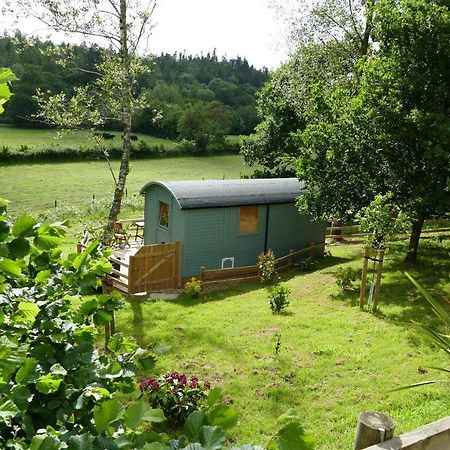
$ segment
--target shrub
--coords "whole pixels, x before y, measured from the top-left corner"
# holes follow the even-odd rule
[[[273,288],[270,293],[268,303],[272,312],[278,314],[284,309],[289,306],[289,302],[287,298],[290,293],[290,289],[284,284],[280,283]]]
[[[315,260],[311,257],[307,257],[299,262],[298,265],[300,271],[305,272],[311,271],[314,270],[317,264],[316,260]]]
[[[361,274],[360,270],[351,268],[352,267],[348,267],[342,268],[342,267],[337,270],[335,275],[336,279],[336,283],[342,290],[346,290],[352,288],[355,281],[359,279]]]
[[[139,348],[135,342],[116,334],[108,343],[108,353],[101,353],[96,349],[97,327],[111,322],[114,311],[123,304],[116,292],[83,299],[80,294],[92,294],[101,284],[101,277],[110,272],[111,266],[105,254],[100,251],[98,242],[92,242],[83,253],[70,255],[63,261],[59,246],[66,229],[62,224],[40,225],[30,216],[21,216],[12,223],[4,216],[7,202],[0,199],[0,342],[0,377],[3,386],[0,393],[0,448],[49,448],[78,448],[77,441],[92,449],[115,448],[112,436],[130,441],[130,448],[142,448],[142,443],[155,441],[154,437],[142,435],[137,429],[141,421],[163,421],[164,417],[161,411],[151,411],[149,406],[143,402],[124,405],[115,395],[132,393],[135,389],[135,370],[150,370],[156,358]]]
[[[146,396],[150,404],[154,408],[161,408],[170,422],[176,425],[182,425],[190,414],[200,409],[204,404],[207,397],[207,391],[211,388],[208,382],[200,383],[195,375],[189,378],[184,374],[176,372],[171,373],[155,378],[146,378],[140,382],[140,387],[142,394]]]
[[[258,258],[258,264],[257,264],[260,274],[261,282],[269,284],[273,282],[278,278],[278,275],[275,268],[275,256],[272,250],[269,250],[265,253],[261,252]]]
[[[202,282],[194,277],[192,277],[190,281],[186,282],[185,286],[184,291],[193,298],[195,298],[199,296],[202,290]]]

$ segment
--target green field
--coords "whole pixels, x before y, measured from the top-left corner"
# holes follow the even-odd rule
[[[56,199],[57,205],[78,205],[92,201],[93,197],[97,200],[102,199],[113,192],[114,184],[106,161],[90,161],[87,162],[49,163],[6,165],[0,167],[0,196],[11,201],[9,210],[14,213],[27,213],[36,215],[54,207]],[[160,159],[138,160],[132,162],[127,184],[128,197],[138,194],[141,187],[150,180],[204,179],[239,178],[240,173],[251,173],[252,169],[244,166],[242,157],[238,155],[224,155],[220,156],[196,157],[181,157]],[[117,172],[119,162],[115,160],[112,164]]]
[[[54,130],[22,129],[4,125],[0,125],[0,148],[5,145],[11,149],[17,149],[22,146],[26,146],[33,149],[38,148],[60,147],[77,148],[83,145],[88,146],[94,145],[93,134],[87,131],[72,131],[61,136]],[[160,145],[173,146],[176,142],[166,139],[162,139],[139,133],[135,133],[139,140],[143,140],[150,145]],[[103,141],[106,146],[120,146],[121,132],[105,131],[115,135],[115,139]]]
[[[386,253],[379,314],[375,315],[360,311],[357,305],[359,294],[357,289],[341,293],[336,285],[334,275],[338,267],[362,268],[361,246],[330,247],[331,255],[320,261],[316,271],[304,274],[294,270],[283,276],[291,290],[290,305],[283,315],[273,315],[267,304],[267,291],[257,282],[207,295],[195,301],[184,295],[174,301],[153,301],[141,302],[136,298],[130,300],[125,308],[116,315],[119,332],[134,336],[144,348],[158,344],[174,346],[172,351],[158,359],[156,375],[176,370],[223,387],[229,403],[233,404],[240,414],[240,423],[232,433],[233,443],[256,443],[264,446],[275,429],[277,417],[293,407],[299,414],[306,429],[315,436],[318,450],[337,450],[353,448],[357,419],[360,412],[370,410],[384,411],[392,416],[397,425],[396,434],[408,431],[448,415],[450,396],[448,385],[442,384],[395,392],[391,389],[435,378],[445,379],[447,374],[423,368],[433,366],[448,367],[448,354],[431,346],[407,327],[411,319],[437,325],[428,303],[421,298],[403,274],[404,249],[397,243],[396,248]],[[421,263],[408,271],[428,288],[436,288],[444,292],[449,292],[448,263],[449,240],[442,245],[432,240],[421,245]],[[275,354],[276,340],[282,345],[279,353]]]

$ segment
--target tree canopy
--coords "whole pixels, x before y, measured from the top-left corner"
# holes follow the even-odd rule
[[[179,135],[178,124],[188,109],[197,104],[214,101],[219,101],[230,109],[232,116],[229,133],[234,134],[250,134],[258,122],[255,105],[256,92],[268,80],[268,73],[266,69],[259,70],[249,64],[246,59],[238,57],[234,59],[219,59],[214,51],[205,55],[191,56],[184,53],[162,54],[140,60],[152,72],[138,77],[135,88],[146,100],[148,106],[134,113],[133,122],[133,131],[146,133],[165,138],[176,139]],[[14,96],[9,103],[2,120],[16,126],[31,127],[48,126],[32,117],[37,113],[37,105],[33,97],[38,89],[44,92],[49,91],[55,94],[63,91],[69,98],[76,88],[93,82],[98,78],[96,67],[102,60],[102,49],[95,44],[70,45],[64,44],[56,45],[50,42],[37,39],[31,40],[18,33],[13,36],[4,35],[0,40],[0,59],[2,63],[12,68],[20,79],[14,86]],[[60,64],[61,60],[60,55],[69,52],[71,56],[70,64]],[[111,121],[104,125],[109,128],[118,129],[118,123]]]
[[[371,5],[375,9],[365,13],[371,17],[370,38],[371,45],[367,53],[344,60],[347,64],[339,64],[330,57],[320,67],[326,70],[325,75],[306,78],[305,74],[314,73],[314,64],[294,65],[295,59],[278,71],[261,93],[260,104],[270,112],[257,128],[257,133],[244,142],[243,153],[248,161],[260,163],[269,172],[279,168],[272,163],[281,161],[290,155],[288,170],[297,172],[298,177],[305,181],[308,193],[299,200],[299,207],[318,218],[353,219],[357,212],[372,201],[376,195],[392,192],[394,202],[414,220],[409,252],[412,261],[416,256],[419,237],[424,218],[443,216],[450,210],[449,191],[450,162],[449,158],[450,108],[450,50],[448,43],[450,32],[450,12],[448,3],[441,1],[409,0],[381,0]],[[315,52],[315,62],[328,46],[339,46],[340,40],[333,39],[322,43],[302,45],[298,53],[304,62],[307,51]],[[264,146],[271,142],[278,143],[273,155],[266,162],[261,156]],[[283,79],[283,89],[279,89],[279,79]],[[300,87],[297,80],[305,80]]]

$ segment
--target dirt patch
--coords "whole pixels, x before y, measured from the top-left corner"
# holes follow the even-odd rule
[[[252,334],[256,336],[260,336],[277,333],[278,331],[279,333],[280,329],[279,327],[269,327],[267,328],[266,328],[254,331]]]

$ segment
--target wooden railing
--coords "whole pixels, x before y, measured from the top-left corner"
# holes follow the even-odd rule
[[[359,241],[363,238],[367,237],[369,233],[357,233],[360,229],[360,225],[348,225],[350,226],[332,227],[326,228],[326,239],[330,239],[350,241]],[[427,237],[434,234],[450,234],[450,227],[446,227],[445,225],[450,225],[450,220],[444,219],[440,220],[428,220],[424,222],[424,227],[421,233],[421,237]],[[395,239],[404,239],[410,236],[406,234],[399,234]],[[433,225],[443,225],[443,227],[435,228],[426,228]],[[331,234],[335,232],[340,230],[341,234]]]
[[[249,266],[221,269],[211,269],[211,270],[201,267],[199,279],[205,284],[231,281],[255,279],[260,277],[259,268],[256,266]],[[290,251],[289,254],[275,260],[275,267],[277,271],[282,271],[287,270],[293,267],[295,262],[304,256],[319,257],[323,255],[323,251],[325,247],[325,243],[311,245],[307,248],[297,251]]]

